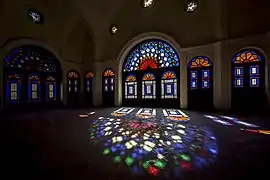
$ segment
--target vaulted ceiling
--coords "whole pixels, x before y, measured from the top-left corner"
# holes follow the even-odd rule
[[[179,43],[181,47],[187,47],[211,43],[218,40],[232,38],[249,35],[256,33],[263,33],[269,30],[270,19],[267,13],[270,10],[269,1],[265,0],[226,0],[201,0],[198,11],[194,13],[188,13],[184,12],[184,0],[157,0],[151,8],[142,8],[141,4],[141,0],[119,0],[115,1],[109,0],[26,0],[19,1],[15,0],[2,0],[0,3],[0,19],[2,27],[0,30],[2,37],[0,37],[0,44],[5,43],[8,39],[24,37],[37,39],[46,43],[59,51],[64,58],[73,61],[79,62],[111,59],[116,58],[125,44],[136,35],[146,32],[161,32],[173,37]],[[31,23],[27,17],[27,9],[33,7],[37,9],[43,14],[45,20],[43,25],[38,25]],[[112,35],[109,30],[112,24],[116,24],[119,30],[116,34]]]

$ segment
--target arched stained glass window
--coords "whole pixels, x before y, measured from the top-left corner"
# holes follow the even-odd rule
[[[209,69],[212,65],[212,63],[210,59],[208,57],[204,56],[200,56],[192,59],[190,61],[188,65],[188,66],[190,69],[189,73],[190,85],[190,89],[197,89],[198,87],[198,79],[200,79],[200,86],[203,90],[204,89],[210,88],[211,84],[210,80],[211,78],[210,69]]]
[[[79,76],[78,72],[74,71],[69,71],[68,74],[68,80],[69,92],[78,92],[79,80]]]
[[[40,79],[38,75],[34,74],[33,74],[28,77],[28,100],[32,102],[39,101],[40,99],[41,92],[40,91]]]
[[[92,84],[92,81],[91,83],[93,76],[94,78],[94,74],[91,72],[87,72],[85,75],[84,82],[85,80],[84,84],[85,82],[85,90],[86,92],[90,92]]]
[[[158,40],[146,40],[141,43],[137,46],[131,50],[127,57],[126,62],[124,65],[124,67],[123,71],[125,72],[141,70],[144,70],[148,68],[153,68],[151,69],[159,68],[172,67],[179,66],[179,59],[178,55],[174,49],[169,44],[164,41]]]
[[[162,74],[161,87],[161,98],[164,99],[176,99],[177,97],[177,78],[175,73],[171,71],[167,71]]]
[[[106,69],[103,74],[104,80],[104,91],[114,91],[114,84],[115,84],[114,80],[115,72],[111,69]]]
[[[125,84],[125,98],[128,99],[133,99],[137,98],[137,81],[135,76],[134,75],[131,75],[127,76]]]
[[[143,77],[142,82],[142,98],[145,99],[155,99],[156,97],[156,83],[154,74],[150,73],[146,73]]]
[[[192,59],[189,63],[188,67],[191,68],[195,68],[206,67],[210,67],[212,64],[209,58],[204,56],[199,56],[201,57],[196,57]]]
[[[55,59],[53,58],[54,56],[46,50],[41,48],[37,46],[22,46],[22,47],[14,49],[5,57],[4,62],[4,66],[8,68],[16,69],[33,70],[40,72],[57,72],[57,67],[60,66],[59,62]]]
[[[56,100],[57,89],[55,88],[57,87],[56,84],[56,79],[52,76],[50,76],[46,78],[46,99],[47,101]]]
[[[11,104],[15,104],[19,103],[20,99],[21,83],[21,79],[19,75],[17,74],[12,74],[7,77],[6,92],[6,98],[7,102]]]
[[[245,50],[236,54],[233,59],[234,69],[234,87],[240,87],[238,88],[244,87],[244,81],[245,67],[243,66],[249,66],[249,83],[250,87],[259,87],[260,85],[260,75],[259,70],[260,72],[259,65],[255,63],[262,61],[262,57],[256,52],[251,50]]]

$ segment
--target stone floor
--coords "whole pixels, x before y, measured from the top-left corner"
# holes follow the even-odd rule
[[[244,131],[244,129],[256,130],[269,129],[267,118],[261,119],[255,117],[247,118],[236,117],[239,119],[224,117],[218,113],[213,114],[198,112],[182,110],[191,119],[187,122],[181,121],[172,121],[164,116],[162,109],[156,109],[156,115],[148,119],[142,119],[136,115],[140,108],[136,108],[130,113],[122,117],[114,117],[110,114],[119,108],[101,109],[59,110],[44,112],[36,112],[1,118],[1,161],[2,167],[0,175],[1,179],[97,179],[201,179],[251,179],[251,175],[255,175],[259,178],[269,174],[270,146],[270,135]],[[86,114],[90,112],[96,112],[81,119],[78,114]]]

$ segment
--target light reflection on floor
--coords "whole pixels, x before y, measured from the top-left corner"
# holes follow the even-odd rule
[[[89,131],[89,141],[105,145],[102,153],[108,157],[112,157],[114,162],[120,164],[125,164],[134,174],[141,174],[147,172],[152,175],[157,176],[161,176],[169,178],[170,176],[181,177],[182,171],[193,170],[200,169],[216,161],[218,150],[216,139],[210,131],[205,127],[200,127],[192,126],[187,124],[183,125],[176,121],[168,122],[163,122],[157,123],[150,120],[141,121],[137,119],[130,120],[109,118],[101,117],[94,121]]]

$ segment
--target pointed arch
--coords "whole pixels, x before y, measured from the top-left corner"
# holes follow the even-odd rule
[[[108,106],[112,106],[114,105],[115,87],[115,71],[111,68],[107,68],[105,69],[104,70],[102,76],[103,81],[102,86],[103,92],[102,96],[103,98],[103,105]]]

